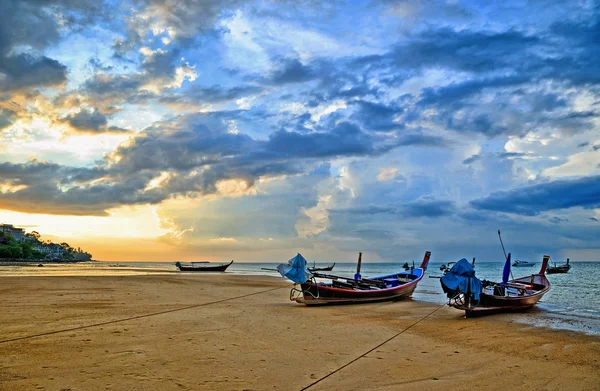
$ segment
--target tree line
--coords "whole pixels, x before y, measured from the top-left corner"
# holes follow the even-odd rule
[[[43,241],[40,234],[35,231],[25,234],[26,239],[18,241],[11,234],[4,232],[0,232],[0,259],[18,259],[39,260],[46,259],[50,255],[36,249],[39,248],[50,248],[57,245],[49,240]],[[84,251],[79,248],[75,249],[65,242],[58,244],[65,250],[58,260],[69,261],[89,261],[93,256],[89,253]],[[50,257],[54,260],[56,257]]]

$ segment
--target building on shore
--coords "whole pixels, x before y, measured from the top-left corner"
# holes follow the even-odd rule
[[[34,246],[35,250],[39,251],[45,255],[47,259],[61,259],[66,252],[65,248],[58,244],[52,243],[49,244],[43,243]]]
[[[15,227],[11,224],[0,224],[0,232],[10,235],[18,241],[24,240],[25,238],[25,234],[24,229]]]

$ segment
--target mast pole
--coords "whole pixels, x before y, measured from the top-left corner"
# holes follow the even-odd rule
[[[357,271],[354,277],[355,280],[357,281],[361,279],[361,275],[360,273],[362,257],[362,252],[359,252],[359,256],[357,266]]]

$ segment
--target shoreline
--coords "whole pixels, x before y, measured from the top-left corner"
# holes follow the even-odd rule
[[[12,267],[0,268],[0,277],[21,277],[62,276],[66,277],[133,276],[148,276],[152,275],[171,276],[198,276],[198,273],[178,271],[173,263],[156,264],[147,262],[145,266],[141,267],[131,263],[106,262],[50,263],[44,268],[38,268],[36,264],[19,264]],[[524,312],[503,314],[494,316],[506,317],[509,321],[535,327],[562,330],[595,336],[600,335],[600,318],[597,314],[591,315],[550,304],[543,301],[535,307]],[[437,280],[423,280],[413,295],[413,300],[434,305],[441,305],[447,301],[438,286]],[[251,263],[252,268],[245,270],[228,270],[223,276],[239,276],[259,279],[265,277],[285,283],[289,282],[274,272],[260,270]],[[457,315],[462,314],[459,310],[452,309]],[[207,275],[214,277],[220,275],[211,273]]]
[[[189,389],[212,390],[247,389],[300,389],[322,378],[312,389],[373,389],[392,390],[418,387],[436,390],[461,387],[482,388],[490,385],[550,390],[573,389],[594,389],[600,379],[600,338],[579,333],[535,327],[513,323],[504,316],[466,319],[450,308],[411,299],[395,302],[309,308],[289,301],[288,288],[292,285],[279,278],[226,274],[167,274],[91,276],[25,276],[3,279],[0,288],[7,316],[0,318],[0,342],[3,352],[0,362],[0,385],[7,390],[38,388],[59,389]],[[330,376],[325,377],[353,360],[357,360]]]

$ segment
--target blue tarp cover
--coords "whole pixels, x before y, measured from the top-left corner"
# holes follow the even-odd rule
[[[306,269],[307,263],[306,259],[302,255],[298,253],[295,257],[291,259],[285,264],[281,264],[277,266],[277,269],[283,277],[285,277],[296,283],[301,283],[305,282],[312,277],[312,274]]]
[[[465,293],[469,292],[473,294],[475,300],[479,300],[481,289],[481,282],[475,275],[475,271],[470,262],[463,258],[460,260],[441,278],[442,286],[445,292],[451,291]]]

